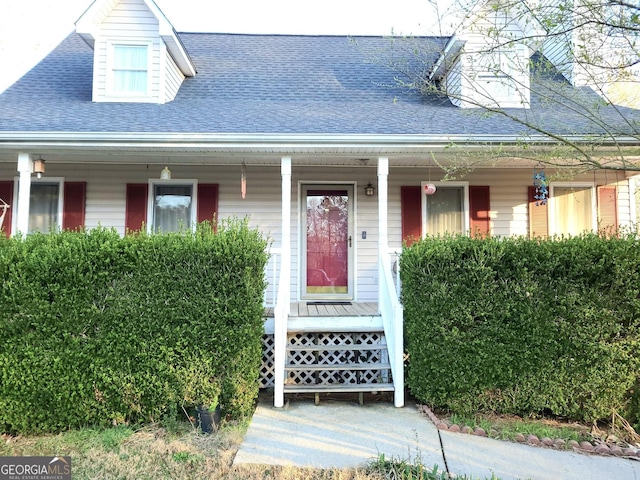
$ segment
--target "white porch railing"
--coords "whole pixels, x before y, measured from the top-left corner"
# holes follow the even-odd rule
[[[279,270],[281,263],[281,248],[272,248],[268,251],[270,256],[267,264],[265,268],[265,277],[267,280],[267,286],[264,295],[263,303],[266,308],[272,308],[276,306],[277,290]]]
[[[384,331],[387,342],[387,347],[394,386],[394,406],[399,407],[404,407],[404,372],[403,317],[403,309],[400,303],[396,285],[393,280],[392,269],[389,263],[389,252],[380,252],[379,261],[379,276],[380,288],[379,309],[381,314]]]
[[[277,293],[274,311],[274,407],[284,407],[284,389],[287,334],[287,325],[290,308],[290,273],[285,261],[280,262],[282,266],[273,285],[277,285]]]
[[[389,253],[390,261],[390,265],[392,273],[392,277],[395,287],[396,295],[399,300],[401,293],[400,267],[400,252],[394,251]]]

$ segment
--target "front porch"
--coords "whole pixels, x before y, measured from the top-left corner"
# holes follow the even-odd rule
[[[272,281],[274,303],[273,312],[273,349],[274,407],[283,407],[285,394],[295,392],[316,393],[316,403],[320,392],[346,391],[359,393],[385,390],[394,392],[394,405],[400,407],[404,405],[403,329],[403,311],[398,299],[398,288],[393,279],[388,241],[388,158],[379,156],[377,164],[378,194],[377,222],[378,226],[377,270],[378,304],[360,304],[356,301],[338,302],[330,298],[304,302],[291,301],[298,298],[292,296],[292,236],[291,157],[282,157],[281,162],[281,183],[282,231],[279,266],[273,270]],[[349,236],[349,248],[353,244]]]

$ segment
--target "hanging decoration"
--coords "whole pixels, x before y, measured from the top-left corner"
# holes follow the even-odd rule
[[[0,212],[1,210],[0,217],[0,231],[2,228],[3,224],[6,213],[10,207],[10,205],[5,202],[1,197],[0,199]]]
[[[545,174],[544,167],[538,169],[534,168],[533,173],[533,183],[535,188],[535,192],[534,199],[536,200],[535,205],[537,206],[542,205],[546,205],[548,200],[549,194],[548,185],[548,181]]]
[[[436,186],[432,183],[427,183],[424,188],[425,194],[428,195],[433,195],[436,191]]]
[[[242,162],[241,171],[241,193],[242,199],[245,199],[246,195],[246,165],[244,161]]]

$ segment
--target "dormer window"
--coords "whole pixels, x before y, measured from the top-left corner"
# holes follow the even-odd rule
[[[490,104],[495,102],[496,105],[506,102],[520,101],[516,97],[516,79],[519,74],[527,66],[521,66],[517,65],[518,58],[515,49],[510,50],[495,50],[488,52],[479,53],[477,62],[479,72],[477,78],[479,82],[478,88],[480,96],[487,96],[480,101],[484,104]]]
[[[185,77],[192,77],[196,75],[195,67],[173,27],[153,0],[118,1],[114,0],[95,0],[76,23],[76,31],[94,51],[94,68],[92,101],[97,102],[134,102],[163,104],[174,99]]]
[[[115,96],[144,96],[148,95],[149,76],[149,45],[145,44],[113,44],[111,49],[112,53],[112,59],[111,78],[109,82],[110,87],[110,93]]]

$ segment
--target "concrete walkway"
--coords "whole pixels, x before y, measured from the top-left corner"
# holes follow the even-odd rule
[[[640,479],[640,462],[631,459],[585,454],[524,445],[458,433],[439,432],[424,414],[412,405],[397,409],[387,402],[374,402],[363,405],[341,400],[324,400],[316,407],[312,399],[292,401],[284,408],[276,410],[266,398],[259,403],[243,442],[234,460],[234,465],[247,464],[286,465],[322,468],[337,468],[360,467],[384,454],[386,459],[406,460],[423,465],[428,468],[438,465],[439,470],[480,479],[491,478],[492,474],[503,480],[516,479],[546,480],[571,479],[592,480],[611,479]]]

